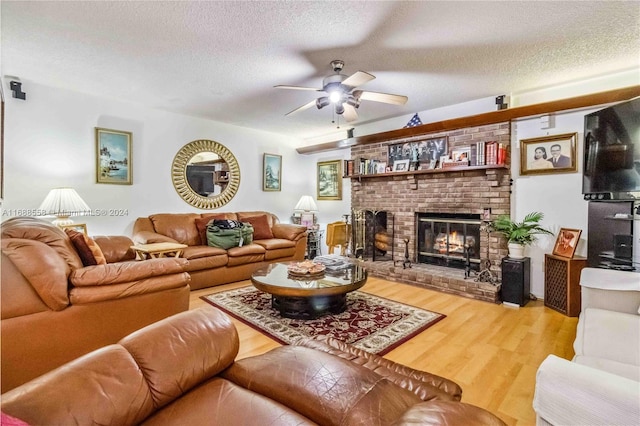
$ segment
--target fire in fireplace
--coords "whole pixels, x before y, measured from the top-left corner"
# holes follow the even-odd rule
[[[416,213],[417,229],[416,241],[418,242],[417,262],[425,263],[464,269],[469,261],[471,270],[479,271],[480,267],[480,228],[481,222],[480,215],[444,213]]]

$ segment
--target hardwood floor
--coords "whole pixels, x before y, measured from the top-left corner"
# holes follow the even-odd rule
[[[362,291],[444,314],[446,318],[387,354],[385,358],[422,370],[431,372],[453,380],[463,388],[462,401],[485,408],[497,415],[509,425],[535,425],[535,414],[532,407],[536,370],[547,355],[552,354],[569,359],[573,356],[572,342],[575,338],[577,319],[568,317],[545,307],[541,300],[529,302],[524,308],[514,308],[478,301],[377,278],[371,276]],[[234,319],[240,338],[240,349],[239,358],[260,354],[280,345],[255,330]],[[250,285],[248,281],[194,291],[191,294],[190,309],[209,305],[200,299],[201,296],[224,290]]]

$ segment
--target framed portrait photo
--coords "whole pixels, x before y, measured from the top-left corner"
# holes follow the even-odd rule
[[[404,160],[396,160],[393,164],[393,171],[396,172],[400,172],[409,171],[409,166],[410,162],[409,158]]]
[[[572,173],[577,172],[577,133],[568,133],[556,135],[520,140],[520,150],[521,154],[520,163],[520,175],[532,175],[566,173]]]
[[[269,154],[265,153],[263,156],[263,191],[281,191],[281,177],[282,157],[281,155]]]
[[[577,229],[561,228],[558,234],[554,247],[552,254],[558,256],[569,258],[573,258],[576,249],[579,241],[582,230]]]
[[[317,162],[317,200],[342,200],[342,172],[341,170],[342,160],[335,160],[331,161]]]
[[[96,146],[96,183],[132,185],[132,133],[130,132],[99,128],[95,128]]]

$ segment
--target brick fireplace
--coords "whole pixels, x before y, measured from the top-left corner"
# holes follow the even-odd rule
[[[393,217],[393,247],[394,259],[375,261],[364,257],[371,275],[491,302],[500,302],[499,285],[476,282],[473,278],[465,279],[463,269],[453,268],[445,262],[438,264],[415,263],[422,258],[417,236],[420,214],[480,218],[486,208],[491,208],[491,220],[501,214],[510,214],[510,186],[509,155],[506,155],[507,167],[426,173],[356,177],[351,178],[351,194],[352,210],[388,211]],[[351,159],[367,158],[386,162],[390,145],[446,136],[448,140],[448,150],[463,148],[479,141],[497,141],[508,147],[510,143],[510,124],[506,122],[492,125],[474,127],[426,135],[406,140],[398,140],[351,147]],[[479,251],[479,259],[486,259],[488,249],[492,273],[500,277],[500,261],[507,253],[506,243],[503,238],[493,234],[488,238],[486,232],[480,232],[479,244],[474,247]],[[408,249],[412,267],[404,269],[402,265],[407,237],[409,241]]]

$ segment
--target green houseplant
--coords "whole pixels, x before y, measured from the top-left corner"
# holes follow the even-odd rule
[[[544,216],[542,212],[532,212],[527,214],[522,222],[513,221],[508,215],[501,215],[495,220],[493,225],[495,230],[507,239],[509,246],[509,256],[513,258],[524,258],[524,247],[533,243],[536,239],[537,235],[544,234],[553,235],[553,233],[541,226],[540,223]]]

